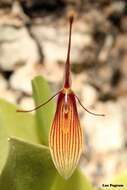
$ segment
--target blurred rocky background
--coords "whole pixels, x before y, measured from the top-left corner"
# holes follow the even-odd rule
[[[78,107],[84,132],[84,141],[85,145],[83,154],[80,163],[80,167],[96,187],[101,187],[102,183],[106,183],[111,178],[115,175],[121,172],[127,168],[127,78],[127,0],[121,0],[47,0],[0,0],[0,97],[4,98],[13,103],[18,104],[25,109],[35,106],[32,99],[31,79],[37,75],[43,75],[47,80],[52,90],[52,94],[62,87],[64,65],[66,58],[68,35],[68,23],[67,16],[69,11],[73,9],[76,13],[76,17],[73,29],[71,58],[72,74],[73,89],[78,95],[86,107],[93,111],[106,114],[105,118],[97,117],[90,115],[83,110],[80,106]]]

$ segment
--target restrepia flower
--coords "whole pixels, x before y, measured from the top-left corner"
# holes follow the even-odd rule
[[[69,20],[70,22],[69,39],[67,57],[65,66],[65,70],[64,83],[63,89],[58,92],[53,96],[45,102],[33,109],[29,110],[16,110],[19,112],[29,112],[37,109],[43,106],[53,99],[54,97],[58,95],[57,105],[55,115],[50,129],[49,138],[49,146],[53,162],[60,175],[67,179],[71,176],[77,166],[79,160],[83,149],[83,136],[82,127],[81,129],[77,108],[76,101],[77,99],[79,103],[83,108],[84,109],[91,114],[98,116],[105,116],[102,114],[96,114],[91,112],[84,107],[79,99],[76,94],[72,91],[71,87],[70,68],[70,59],[71,37],[72,25],[74,18],[73,20],[73,16],[70,16]]]

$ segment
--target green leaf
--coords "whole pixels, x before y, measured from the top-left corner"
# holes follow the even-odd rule
[[[16,106],[15,106],[12,104],[7,102],[7,101],[0,99],[0,127],[4,128],[5,131],[8,137],[12,137],[21,138],[26,140],[30,142],[38,143],[40,142],[38,136],[37,137],[37,132],[35,118],[32,114],[24,113],[20,113],[16,112]]]
[[[106,188],[103,188],[103,190],[115,190],[113,189],[127,190],[127,171],[122,172],[124,173],[119,174],[112,179],[109,183],[106,183],[110,186]],[[119,185],[123,185],[123,187],[119,187]],[[116,188],[115,186],[116,184]]]
[[[38,130],[43,144],[48,145],[48,140],[49,128],[50,128],[54,113],[54,102],[52,101],[40,109],[38,109],[36,113],[38,126],[39,127]],[[58,174],[54,182],[54,185],[51,190],[59,190],[59,189],[63,190],[67,190],[71,189],[76,190],[80,187],[81,189],[79,190],[84,190],[84,188],[90,190],[92,189],[91,185],[84,176],[85,175],[82,175],[80,171],[76,171],[73,175],[69,180],[65,180],[61,177]],[[32,82],[33,90],[33,96],[35,100],[36,105],[38,105],[46,101],[51,95],[47,82],[41,76],[37,76]]]
[[[10,139],[9,143],[10,145],[8,159],[1,176],[0,179],[0,189],[5,190],[40,190],[44,189],[45,190],[72,190],[70,189],[77,190],[92,190],[92,187],[82,173],[77,170],[69,180],[65,180],[59,176],[55,168],[54,167],[50,154],[49,149],[45,146],[40,146],[31,144],[18,140],[14,139]]]
[[[54,180],[54,178],[56,175],[56,171],[52,162],[52,160],[50,156],[49,149],[45,146],[40,146],[31,144],[21,141],[14,139],[10,139],[9,143],[10,145],[8,159],[1,176],[0,179],[0,189],[3,190],[42,190],[42,189],[46,190],[50,190]]]
[[[54,167],[50,154],[48,147],[36,145],[40,142],[37,135],[37,130],[35,122],[35,118],[33,115],[26,113],[16,113],[16,107],[13,105],[3,100],[0,100],[0,149],[1,147],[0,156],[0,172],[2,171],[0,178],[0,189],[5,190],[59,190],[71,190],[69,189],[78,190],[82,190],[86,189],[88,190],[92,190],[92,186],[90,184],[81,172],[77,169],[69,180],[65,180],[61,177],[59,175]],[[48,143],[48,136],[50,125],[52,120],[54,107],[54,103],[51,102],[41,109],[37,111],[37,118],[39,129],[38,133],[41,133],[42,142],[47,145]],[[47,83],[43,79],[42,77],[36,77],[33,81],[33,88],[35,100],[37,105],[43,101],[47,100],[49,96],[49,91]],[[18,139],[13,139],[15,138],[25,139],[26,143]],[[12,137],[8,144],[7,138]],[[33,144],[29,144],[32,142]],[[42,90],[41,85],[43,88]]]
[[[0,99],[0,173],[5,163],[8,151],[8,143],[7,141],[8,137],[14,137],[24,139],[30,142],[39,143],[39,138],[38,138],[35,124],[35,118],[31,114],[23,113],[17,113],[16,111],[16,107],[13,105],[4,100]]]
[[[66,180],[59,176],[57,176],[53,186],[51,190],[72,190],[70,189],[75,190],[93,190],[93,188],[89,181],[87,179],[82,173],[81,171],[77,169],[71,177],[72,178],[70,178],[67,180]]]
[[[124,186],[120,188],[121,187],[118,187],[115,189],[119,188],[118,189],[127,190],[127,171],[124,171],[124,172],[120,174],[113,178],[115,179],[112,180],[112,184],[121,185],[122,185]],[[111,188],[110,189],[110,190],[114,190],[114,187],[113,187]]]
[[[113,180],[113,182],[118,183],[122,183],[127,185],[127,174],[127,170],[122,173],[116,176]],[[126,190],[127,188],[127,187],[126,185]]]
[[[3,125],[1,125],[1,120],[0,122],[0,175],[1,173],[3,168],[6,161],[7,156],[8,152],[8,148],[7,135],[5,130],[4,129]]]
[[[38,133],[40,137],[42,144],[47,145],[48,145],[48,139],[49,131],[53,117],[54,113],[54,105],[55,105],[53,101],[50,101],[49,103],[44,106],[40,108],[36,111],[36,115],[38,128]],[[50,92],[48,84],[42,76],[38,76],[34,78],[32,82],[33,91],[33,95],[35,102],[36,105],[39,105],[47,100],[51,97],[51,92]]]

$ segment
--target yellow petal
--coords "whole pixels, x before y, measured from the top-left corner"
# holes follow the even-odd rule
[[[81,129],[78,115],[76,105],[75,97],[73,92],[66,94],[66,96],[64,92],[61,92],[58,97],[56,113],[50,130],[49,141],[49,145],[51,153],[52,158],[55,166],[61,176],[62,176],[66,179],[70,177],[74,171],[77,165],[82,152],[83,144],[83,138],[82,129]]]

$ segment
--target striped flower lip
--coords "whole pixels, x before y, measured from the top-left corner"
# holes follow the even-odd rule
[[[68,46],[67,57],[65,66],[64,85],[63,89],[58,92],[50,98],[45,102],[30,110],[16,110],[19,112],[30,112],[38,109],[45,105],[58,95],[57,105],[55,114],[54,119],[52,125],[50,129],[49,138],[49,146],[53,162],[60,175],[67,179],[71,176],[77,166],[79,160],[83,149],[83,135],[81,127],[77,110],[76,101],[77,100],[84,110],[93,115],[98,116],[104,116],[104,114],[97,114],[90,111],[83,106],[80,100],[76,94],[71,90],[71,86],[70,67],[70,57],[71,37],[71,33],[73,20],[73,16],[70,16],[69,21],[70,21],[69,40]]]
[[[59,94],[57,102],[57,106],[55,116],[50,130],[49,141],[49,145],[53,161],[55,165],[55,166],[60,174],[62,176],[66,179],[70,177],[75,169],[79,160],[80,156],[82,152],[83,142],[83,137],[82,130],[80,126],[80,123],[77,110],[75,96],[73,92],[72,91],[68,92],[68,89],[63,89]]]

